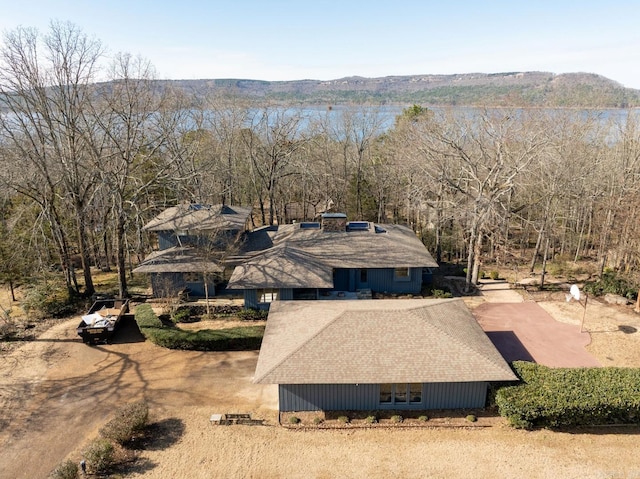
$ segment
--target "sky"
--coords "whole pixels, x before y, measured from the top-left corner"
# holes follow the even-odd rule
[[[327,80],[353,76],[376,77],[404,75],[541,71],[556,73],[583,72],[599,74],[628,87],[640,89],[640,0],[530,0],[526,1],[368,0],[127,0],[0,0],[0,32],[5,33],[20,27],[32,27],[45,34],[53,20],[73,23],[89,36],[102,42],[109,54],[124,52],[145,58],[154,64],[159,79],[194,79],[237,78],[275,81],[308,79]]]

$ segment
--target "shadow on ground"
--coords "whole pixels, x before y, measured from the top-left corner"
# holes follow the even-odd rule
[[[150,424],[146,427],[145,437],[142,445],[142,449],[149,450],[164,450],[176,444],[184,434],[185,428],[184,422],[180,419],[176,418],[168,418],[161,421]]]

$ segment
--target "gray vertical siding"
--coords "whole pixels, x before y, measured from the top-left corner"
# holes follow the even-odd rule
[[[189,297],[206,297],[205,291],[204,282],[186,282],[185,285],[190,290]],[[209,298],[215,297],[215,283],[209,281],[208,286],[208,294]]]
[[[281,411],[348,410],[373,410],[377,408],[379,391],[378,385],[368,384],[336,384],[330,385],[305,384],[301,385],[279,385],[279,406]]]
[[[171,296],[187,288],[190,290],[189,297],[205,297],[204,282],[186,282],[182,273],[174,272],[172,273],[152,273],[150,278],[154,296],[161,297]],[[215,297],[215,283],[209,281],[208,286],[208,291],[209,297]]]
[[[426,383],[422,384],[423,400],[420,404],[379,404],[379,384],[325,384],[279,385],[279,405],[280,411],[351,410],[402,409],[424,410],[429,409],[448,409],[481,408],[485,407],[488,383],[484,382],[469,382],[465,383]]]
[[[245,289],[244,292],[244,307],[247,308],[251,308],[256,309],[258,308],[257,295],[257,291],[255,290],[249,289]]]
[[[167,249],[178,245],[177,239],[175,233],[171,231],[158,231],[158,242],[159,250]]]
[[[422,285],[422,268],[410,268],[410,281],[396,281],[394,278],[394,269],[386,268],[388,269],[367,269],[367,287],[373,291],[378,292],[383,292],[403,294],[420,294]]]
[[[463,383],[431,383],[423,384],[423,397],[424,409],[450,409],[473,408],[483,408],[486,402],[488,383],[484,382],[465,382]]]
[[[293,289],[289,288],[287,289],[280,289],[279,292],[278,299],[281,300],[293,300]]]
[[[163,297],[172,296],[186,287],[186,284],[181,273],[151,273],[150,277],[153,295],[157,297]]]

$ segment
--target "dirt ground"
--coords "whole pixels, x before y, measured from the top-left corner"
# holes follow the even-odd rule
[[[339,429],[288,428],[278,425],[276,386],[259,386],[251,383],[258,352],[206,353],[169,351],[142,341],[133,324],[126,324],[112,345],[90,347],[81,343],[75,332],[78,318],[58,322],[35,340],[0,355],[0,479],[43,478],[65,457],[80,461],[82,448],[95,436],[117,405],[144,397],[150,402],[153,426],[159,433],[158,439],[147,444],[133,470],[125,476],[132,478],[285,478],[473,477],[478,478],[597,478],[640,477],[640,456],[633,454],[640,436],[639,427],[611,428],[565,432],[512,430],[499,419],[487,427],[436,427],[415,427],[358,429],[350,426]],[[629,308],[609,306],[589,300],[583,326],[592,336],[587,350],[603,365],[640,367],[640,332],[640,317]],[[565,303],[561,293],[522,297],[525,301],[535,299],[555,320],[581,327],[584,308],[576,303]],[[208,420],[212,413],[246,413],[266,421],[264,426],[213,426]],[[468,300],[472,308],[490,300],[490,295]]]

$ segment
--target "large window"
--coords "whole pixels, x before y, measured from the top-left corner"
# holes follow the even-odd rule
[[[259,289],[257,292],[258,303],[270,303],[277,300],[278,296],[278,289]]]
[[[406,267],[399,267],[394,269],[394,280],[397,281],[410,281],[410,268]]]
[[[388,405],[395,404],[399,405],[414,404],[418,404],[422,403],[422,384],[417,383],[403,384],[381,384],[380,389],[379,402],[383,405]]]

